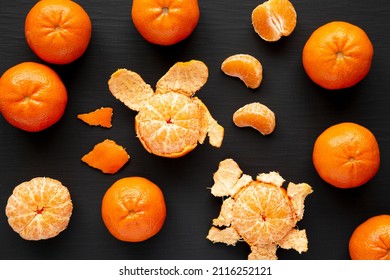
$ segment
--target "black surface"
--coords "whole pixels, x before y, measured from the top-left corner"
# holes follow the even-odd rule
[[[369,217],[390,212],[389,165],[390,156],[389,113],[390,98],[388,84],[390,73],[390,3],[386,0],[358,1],[293,1],[298,15],[298,23],[292,35],[274,43],[264,42],[254,31],[251,25],[251,11],[263,1],[200,1],[201,16],[198,26],[188,39],[174,46],[162,47],[152,45],[140,37],[131,21],[130,14],[132,1],[96,1],[78,1],[90,15],[93,26],[92,40],[84,56],[72,64],[64,66],[52,66],[60,75],[68,89],[69,101],[64,117],[54,126],[40,133],[27,133],[12,127],[1,117],[0,124],[0,259],[246,259],[249,252],[248,246],[242,242],[233,247],[222,244],[213,244],[205,239],[212,220],[218,215],[222,200],[212,196],[208,188],[213,185],[212,176],[221,160],[231,157],[237,161],[245,173],[254,176],[259,172],[278,171],[288,181],[309,183],[315,191],[307,198],[305,216],[298,226],[308,231],[309,251],[300,255],[296,251],[279,249],[277,254],[280,259],[348,259],[348,240],[354,228]],[[225,129],[225,136],[222,148],[216,149],[205,143],[183,158],[167,159],[148,154],[134,135],[134,113],[110,95],[107,85],[108,78],[118,68],[124,67],[137,71],[152,87],[174,62],[200,59],[209,66],[209,80],[197,95],[208,107],[212,114]],[[362,27],[371,39],[375,50],[371,71],[361,83],[351,89],[339,91],[327,91],[316,86],[305,74],[301,62],[301,52],[304,44],[314,29],[332,20],[344,20]],[[356,189],[342,190],[330,186],[320,179],[312,165],[311,154],[315,139],[326,127],[344,121],[352,121],[368,127],[376,136],[381,150],[381,167],[376,176],[366,185]],[[116,180],[127,176],[143,176],[159,185],[164,193],[167,205],[167,219],[160,233],[147,241],[133,244],[119,241],[110,235],[103,224],[100,214],[101,199],[107,188]],[[69,188],[75,206],[68,229],[53,239],[37,242],[25,241],[9,227],[4,211],[7,200],[15,186],[36,176],[46,176],[58,179]],[[35,1],[2,1],[0,8],[0,73],[23,60],[41,62],[28,47],[24,37],[24,18]],[[81,162],[80,158],[96,144],[108,137],[125,147],[131,156],[129,163],[116,175],[105,175]],[[240,80],[226,76],[220,70],[220,65],[226,57],[237,53],[250,53],[260,60],[264,69],[264,78],[259,90],[248,90]],[[274,133],[266,137],[249,128],[236,128],[232,122],[232,113],[243,105],[257,100],[270,107],[276,113],[277,123]],[[111,129],[89,127],[76,118],[76,114],[92,111],[102,106],[114,107],[113,125]]]

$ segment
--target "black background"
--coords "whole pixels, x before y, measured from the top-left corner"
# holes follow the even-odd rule
[[[201,14],[198,26],[188,39],[174,46],[162,47],[148,43],[137,33],[130,16],[132,1],[80,1],[92,20],[93,30],[90,46],[84,56],[72,64],[61,66],[51,65],[60,75],[68,90],[69,100],[65,115],[56,125],[40,133],[27,133],[10,126],[0,117],[0,259],[246,259],[249,252],[248,244],[241,242],[234,247],[209,242],[206,237],[212,219],[218,215],[222,200],[212,196],[209,189],[213,183],[212,176],[221,160],[230,157],[237,161],[244,172],[255,177],[259,172],[278,171],[287,181],[309,183],[315,191],[307,198],[304,219],[298,223],[299,228],[306,229],[309,242],[309,251],[298,255],[297,251],[278,249],[278,259],[349,259],[348,240],[355,227],[369,217],[390,212],[389,167],[390,154],[389,115],[390,96],[388,86],[390,74],[390,3],[386,0],[359,1],[321,0],[293,1],[298,16],[296,28],[290,36],[273,43],[263,41],[254,31],[251,24],[251,11],[263,1],[213,1],[199,0]],[[214,148],[206,142],[184,157],[177,159],[161,158],[147,153],[134,134],[134,113],[114,98],[108,91],[107,82],[111,74],[118,68],[124,67],[139,73],[153,88],[160,77],[177,61],[185,61],[198,58],[209,66],[209,81],[196,95],[208,106],[213,116],[225,129],[225,137],[221,149]],[[302,48],[310,35],[317,27],[334,20],[347,21],[363,28],[371,39],[375,51],[371,71],[361,83],[350,89],[338,91],[324,90],[309,80],[302,67],[301,58]],[[310,159],[315,138],[328,126],[345,121],[356,122],[368,128],[376,135],[381,151],[381,166],[376,176],[363,187],[347,190],[336,189],[320,179]],[[128,176],[142,176],[154,182],[164,191],[167,207],[167,220],[159,234],[142,243],[126,243],[117,240],[108,233],[102,221],[100,213],[101,200],[108,187],[117,180]],[[34,242],[24,240],[9,227],[4,211],[7,200],[16,185],[38,176],[46,176],[60,180],[71,192],[74,208],[69,227],[58,236],[50,240]],[[29,49],[24,37],[24,19],[35,1],[2,1],[0,8],[0,73],[23,61],[43,62]],[[106,175],[85,165],[80,158],[96,144],[107,138],[114,140],[125,147],[131,156],[130,161],[116,175]],[[250,90],[238,79],[226,76],[219,68],[225,57],[238,53],[248,53],[258,58],[263,66],[263,82],[257,90]],[[254,101],[262,102],[275,112],[277,120],[276,129],[271,135],[264,137],[252,128],[236,128],[232,121],[232,115],[239,107]],[[113,128],[90,127],[76,118],[77,114],[95,110],[103,106],[114,107]]]

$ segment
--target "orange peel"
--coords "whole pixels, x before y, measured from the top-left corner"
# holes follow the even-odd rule
[[[115,141],[108,139],[95,145],[93,149],[82,157],[81,160],[87,164],[92,167],[100,170],[104,173],[109,174],[114,174],[118,172],[128,161],[130,157],[125,148],[119,145]]]
[[[251,249],[248,259],[277,259],[276,252],[278,247],[286,249],[294,249],[300,253],[308,251],[308,242],[305,230],[298,230],[295,225],[303,218],[305,197],[313,191],[310,185],[303,183],[298,184],[288,183],[287,190],[282,187],[285,180],[276,172],[258,174],[254,181],[251,176],[245,174],[233,159],[228,158],[220,162],[218,169],[213,175],[214,183],[211,189],[211,193],[216,196],[225,198],[223,202],[219,216],[213,220],[212,225],[206,238],[213,242],[220,242],[229,245],[234,245],[241,239],[248,243]]]
[[[204,103],[198,98],[193,95],[204,86],[208,78],[208,68],[203,62],[196,60],[175,63],[157,83],[155,92],[138,74],[130,70],[122,68],[113,73],[108,82],[109,89],[113,96],[122,102],[131,109],[138,112],[135,118],[135,128],[137,136],[143,146],[148,152],[159,156],[173,158],[181,157],[193,150],[198,144],[202,144],[208,135],[211,146],[221,147],[224,135],[224,129],[212,116]]]
[[[112,126],[112,121],[113,109],[109,107],[102,107],[94,111],[86,113],[78,114],[77,117],[79,119],[91,126],[100,126],[106,128],[111,128]]]

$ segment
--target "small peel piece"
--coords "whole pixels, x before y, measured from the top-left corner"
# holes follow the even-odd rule
[[[77,118],[83,121],[89,125],[92,126],[100,126],[106,128],[111,128],[112,126],[112,121],[113,109],[109,107],[102,107],[92,112],[86,113],[82,113],[77,115]]]
[[[154,92],[150,85],[145,82],[140,75],[130,70],[122,68],[113,73],[110,78],[108,82],[109,89],[113,96],[119,100],[132,110],[139,111],[142,107],[145,101],[146,101],[154,95]]]
[[[176,92],[184,95],[188,97],[191,97],[199,90],[204,86],[208,79],[208,68],[202,61],[196,60],[191,60],[187,62],[178,62],[173,65],[167,72],[164,76],[160,78],[156,85],[156,94],[171,92]]]
[[[211,227],[208,233],[207,238],[209,240],[213,242],[214,243],[220,243],[222,242],[228,245],[232,245],[234,246],[240,238],[240,236],[235,229],[230,227],[228,228],[222,229],[222,230],[215,227]]]
[[[97,144],[96,144],[92,150],[80,159],[87,164],[92,167],[100,170],[104,173],[109,174],[114,174],[118,172],[128,161],[130,157],[124,148],[112,140],[107,139],[102,142]]]

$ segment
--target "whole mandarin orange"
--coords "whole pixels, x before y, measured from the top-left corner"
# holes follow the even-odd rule
[[[320,86],[327,89],[334,90],[352,87],[361,81],[370,71],[374,50],[371,42],[364,30],[357,26],[346,22],[339,21],[335,21],[326,24],[320,27],[313,32],[307,41],[303,49],[302,58],[303,65],[306,72],[310,79]]]
[[[144,39],[154,44],[167,46],[175,44],[187,38],[194,30],[198,23],[200,15],[198,0],[134,0],[132,6],[131,17],[136,28]]]
[[[366,128],[358,124],[349,122],[344,122],[332,126],[328,128],[319,135],[315,142],[312,157],[314,166],[321,178],[331,185],[340,188],[351,188],[360,186],[366,183],[374,177],[378,171],[380,164],[380,152],[378,143],[373,133]]]
[[[28,44],[35,54],[48,63],[59,64],[67,64],[73,62],[84,54],[90,42],[92,30],[92,24],[89,15],[80,5],[73,1],[53,0],[40,0],[31,9],[27,15],[25,23],[25,36]]]
[[[4,118],[12,125],[20,129],[30,132],[37,132],[45,129],[53,125],[59,121],[65,112],[68,98],[67,91],[62,81],[56,72],[49,67],[40,63],[30,62],[23,62],[8,69],[2,76],[0,80],[0,110]]]
[[[164,197],[160,188],[152,182],[145,178],[141,177],[127,177],[118,180],[107,190],[103,197],[101,211],[103,221],[108,230],[113,236],[122,241],[133,242],[140,242],[148,239],[157,234],[161,229],[165,221],[166,215],[166,207]]]

